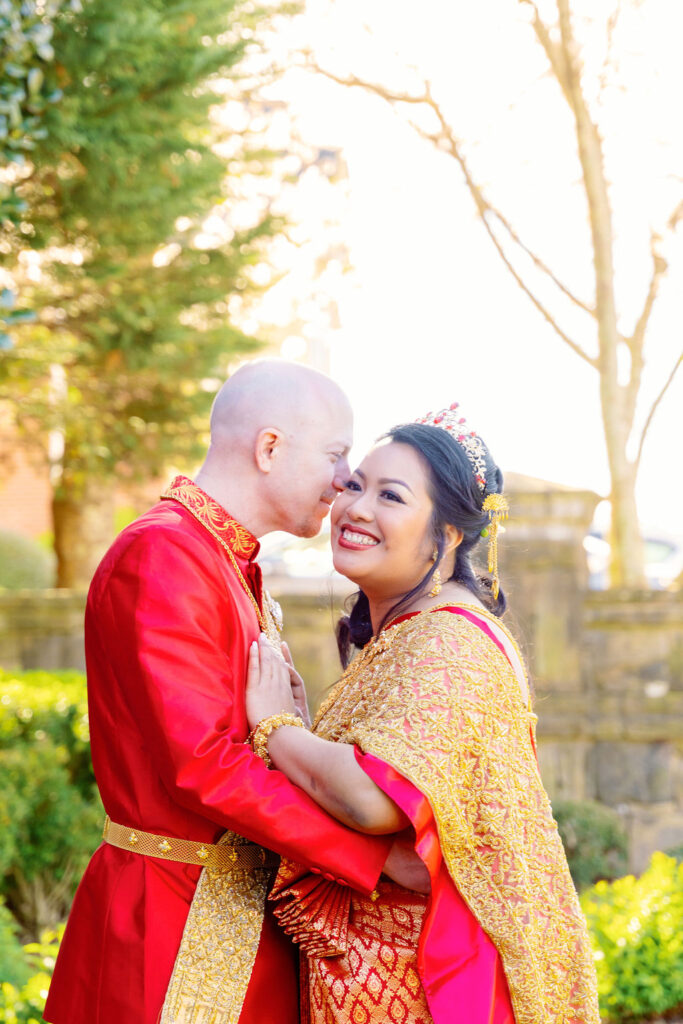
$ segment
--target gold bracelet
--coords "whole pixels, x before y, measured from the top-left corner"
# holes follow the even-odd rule
[[[252,733],[252,744],[254,753],[264,761],[267,767],[271,768],[272,762],[268,750],[268,739],[272,732],[284,725],[305,728],[303,720],[296,714],[284,711],[277,714],[272,715],[260,721]]]

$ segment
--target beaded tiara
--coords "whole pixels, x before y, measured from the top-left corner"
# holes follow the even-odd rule
[[[486,458],[484,444],[476,433],[468,429],[466,419],[458,413],[459,403],[455,402],[451,406],[436,413],[429,412],[425,417],[420,418],[415,422],[441,428],[447,430],[452,437],[460,444],[472,466],[479,489],[483,492],[486,488]]]
[[[483,443],[475,431],[469,430],[465,418],[458,414],[459,403],[455,402],[451,406],[436,413],[429,413],[415,422],[446,430],[463,449],[472,467],[478,487],[482,493],[486,491],[486,450]],[[482,531],[482,536],[489,537],[488,568],[492,576],[492,590],[494,598],[498,598],[499,590],[498,559],[497,539],[501,521],[507,518],[509,510],[507,499],[502,494],[491,493],[483,500],[482,511],[488,514],[489,526]]]

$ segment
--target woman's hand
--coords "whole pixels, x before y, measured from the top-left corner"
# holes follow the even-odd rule
[[[303,721],[305,726],[310,729],[311,725],[311,720],[307,702],[307,698],[304,681],[295,668],[290,650],[286,642],[282,642],[281,647],[283,655],[289,667],[291,688],[297,711]]]
[[[246,712],[250,729],[254,729],[262,719],[284,711],[297,713],[290,677],[291,667],[285,662],[284,657],[271,646],[263,634],[250,647],[247,675],[246,696]]]

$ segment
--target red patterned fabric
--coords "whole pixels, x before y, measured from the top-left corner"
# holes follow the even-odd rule
[[[433,1024],[419,975],[417,949],[428,897],[401,888],[393,882],[379,882],[376,900],[355,893],[351,894],[347,949],[342,955],[330,957],[310,957],[305,968],[308,993],[308,1011],[310,1024],[377,1024],[381,1022],[400,1024]]]
[[[174,482],[200,511],[200,520],[172,499],[163,501],[121,533],[103,560],[91,585],[86,612],[86,651],[93,764],[104,805],[112,820],[158,834],[212,843],[228,829],[368,892],[376,882],[387,854],[389,841],[361,836],[333,821],[279,772],[269,771],[245,742],[248,731],[244,702],[244,683],[249,645],[260,633],[255,610],[210,526],[233,538],[233,550],[244,576],[258,599],[262,591],[256,539],[190,481]],[[198,867],[141,856],[103,843],[95,853],[76,894],[46,1005],[45,1019],[56,1024],[156,1024],[164,998],[200,872]],[[297,977],[290,943],[267,913],[240,1024],[296,1024],[298,1018]]]

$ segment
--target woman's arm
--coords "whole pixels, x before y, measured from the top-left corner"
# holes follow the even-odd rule
[[[271,733],[268,739],[268,751],[274,765],[335,818],[358,831],[374,834],[398,832],[409,823],[400,809],[369,777],[357,763],[353,745],[330,742],[300,728],[282,726]],[[290,671],[284,661],[263,638],[251,647],[246,691],[247,711],[250,727],[254,728],[261,720],[279,712],[295,710],[290,679]]]

